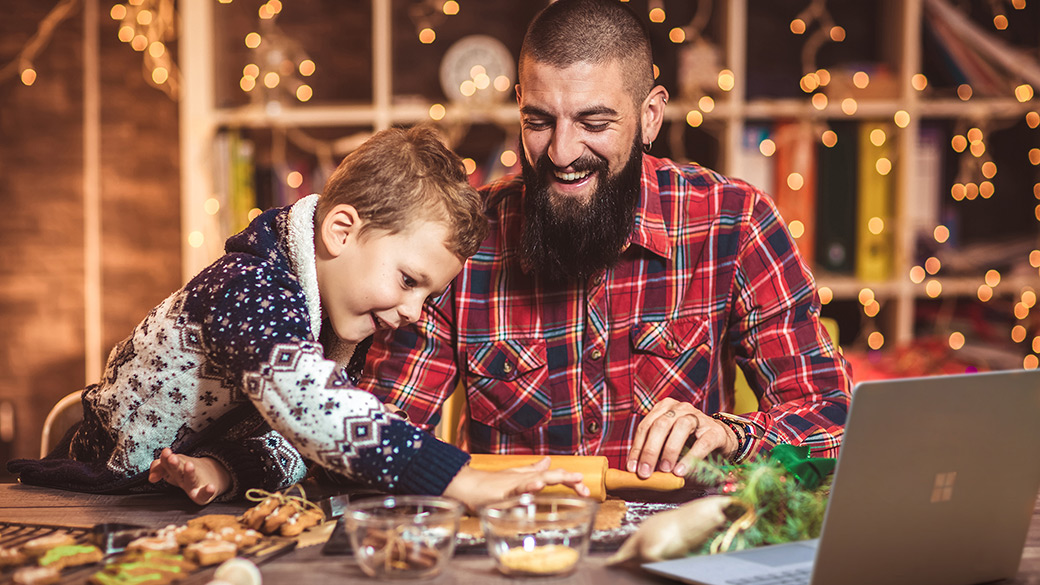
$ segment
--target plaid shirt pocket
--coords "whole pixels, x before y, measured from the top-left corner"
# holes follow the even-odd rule
[[[546,362],[546,341],[540,339],[511,339],[466,346],[467,368],[466,383],[471,420],[497,429],[507,434],[514,434],[527,431],[544,423],[550,418],[551,402],[545,389],[548,373]]]
[[[712,350],[709,321],[704,316],[693,316],[667,321],[642,322],[632,328],[630,336],[634,356],[633,385],[634,401],[632,410],[645,416],[658,401],[670,396],[684,402],[697,402],[703,393],[704,386],[708,379]]]

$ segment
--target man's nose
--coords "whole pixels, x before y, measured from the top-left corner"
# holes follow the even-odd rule
[[[551,162],[558,168],[565,168],[569,166],[581,156],[583,147],[574,129],[567,125],[558,125],[554,130],[547,150],[547,154]]]

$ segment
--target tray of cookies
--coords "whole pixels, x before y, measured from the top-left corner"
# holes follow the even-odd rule
[[[95,585],[177,581],[194,573],[238,557],[258,565],[295,549],[298,537],[303,531],[324,521],[325,515],[318,506],[301,497],[264,493],[252,496],[260,502],[239,516],[227,514],[208,514],[191,519],[187,523],[155,529],[125,524],[99,524],[92,527],[80,527],[0,522],[0,585],[48,585],[52,583],[83,582]]]

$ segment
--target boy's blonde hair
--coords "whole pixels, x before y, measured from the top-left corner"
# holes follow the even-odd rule
[[[415,220],[440,221],[449,227],[448,249],[462,258],[472,256],[486,236],[488,229],[480,196],[468,182],[464,166],[460,158],[446,146],[432,127],[421,125],[408,129],[392,128],[378,132],[342,161],[327,182],[319,200],[316,213],[316,224],[320,225],[330,210],[338,204],[349,204],[357,210],[359,217],[366,222],[363,229],[378,228],[397,233],[406,229]]]

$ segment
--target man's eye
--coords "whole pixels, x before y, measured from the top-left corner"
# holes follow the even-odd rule
[[[413,288],[418,285],[416,280],[404,274],[403,279],[404,286],[407,288]]]
[[[533,130],[543,130],[548,128],[552,125],[549,122],[540,120],[524,120],[524,127]]]
[[[607,130],[609,126],[609,122],[586,122],[584,125],[587,130],[593,132],[601,132]]]

